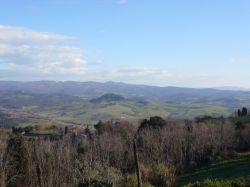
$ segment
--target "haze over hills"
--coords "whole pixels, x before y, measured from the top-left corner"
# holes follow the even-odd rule
[[[12,113],[19,113],[20,115],[31,116],[35,114],[49,121],[54,119],[60,122],[78,124],[87,122],[94,123],[99,120],[107,120],[124,118],[131,121],[135,121],[139,119],[155,115],[166,117],[171,116],[179,118],[191,118],[204,115],[212,115],[217,116],[222,115],[226,116],[230,115],[238,108],[243,106],[250,107],[250,92],[246,91],[237,91],[210,89],[180,88],[178,87],[163,87],[140,85],[136,85],[112,82],[103,83],[95,82],[76,82],[68,81],[64,82],[46,81],[28,82],[6,81],[0,81],[0,107]]]
[[[225,100],[225,104],[231,105],[232,103],[236,104],[237,98],[240,99],[249,98],[250,92],[246,90],[235,90],[218,89],[206,88],[202,89],[194,88],[168,87],[164,87],[141,85],[136,85],[123,83],[113,82],[99,83],[101,82],[81,82],[67,81],[63,82],[49,81],[21,82],[13,81],[0,81],[0,91],[21,91],[29,93],[42,94],[53,94],[51,93],[79,96],[88,99],[92,99],[108,93],[113,93],[122,95],[128,97],[141,97],[146,99],[162,101],[173,101],[171,102],[180,101],[195,100],[201,102],[207,102],[213,100]]]
[[[250,187],[250,54],[250,1],[207,0],[157,1],[122,0],[0,0],[0,187],[221,187]]]
[[[248,88],[237,87],[229,86],[225,86],[223,87],[214,87],[214,89],[220,90],[224,90],[239,91],[250,91],[250,89]]]

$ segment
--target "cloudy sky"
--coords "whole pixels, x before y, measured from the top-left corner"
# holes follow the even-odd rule
[[[250,88],[250,1],[246,0],[187,0],[73,0],[0,0],[0,80],[19,80],[23,81],[44,80],[52,80],[63,81],[67,80],[84,81],[118,81],[130,83],[166,86],[201,87],[236,86]]]

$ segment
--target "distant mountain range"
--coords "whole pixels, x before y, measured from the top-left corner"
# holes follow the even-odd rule
[[[223,87],[214,87],[214,89],[220,90],[224,90],[239,91],[250,91],[250,88],[235,87],[227,86]]]
[[[64,82],[46,81],[29,82],[7,81],[0,81],[0,108],[6,109],[23,116],[23,113],[29,116],[29,120],[35,114],[42,118],[47,123],[53,120],[59,121],[65,123],[70,123],[79,124],[83,121],[91,122],[95,122],[100,119],[105,120],[124,118],[137,121],[136,120],[154,115],[165,116],[174,116],[180,118],[191,118],[203,115],[231,115],[237,108],[246,107],[250,107],[250,91],[246,90],[240,90],[224,88],[210,88],[204,89],[172,87],[162,87],[142,85],[137,85],[113,82],[99,83],[101,82],[76,82],[68,81]],[[36,116],[37,123],[41,122]]]
[[[138,97],[142,97],[158,99],[167,99],[173,95],[186,94],[202,95],[207,96],[215,95],[219,96],[226,95],[234,95],[243,91],[250,91],[247,89],[235,87],[227,87],[205,88],[194,88],[172,87],[161,87],[157,86],[137,85],[123,83],[113,82],[99,83],[101,82],[81,82],[67,81],[63,82],[49,81],[20,82],[16,81],[0,81],[0,91],[7,91],[5,90],[14,91],[22,91],[26,92],[44,94],[57,93],[80,96],[88,98],[95,98],[107,93],[115,93],[123,95],[133,96]]]
[[[238,100],[250,99],[250,92],[247,90],[239,90],[231,87],[211,88],[202,89],[192,88],[170,87],[163,87],[142,85],[124,84],[126,83],[108,82],[104,83],[96,82],[79,82],[67,81],[63,82],[47,81],[27,82],[5,81],[0,81],[0,91],[19,91],[38,94],[63,94],[75,96],[79,96],[83,98],[89,99],[93,99],[101,96],[108,93],[112,93],[121,95],[127,97],[131,97],[142,98],[152,100],[171,102],[188,101],[201,101],[206,102],[215,101],[224,101],[235,104]]]

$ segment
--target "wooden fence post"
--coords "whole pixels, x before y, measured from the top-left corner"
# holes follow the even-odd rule
[[[133,144],[134,153],[135,163],[136,169],[137,181],[138,187],[142,187],[141,176],[139,164],[138,154],[137,149],[136,140],[134,137]]]

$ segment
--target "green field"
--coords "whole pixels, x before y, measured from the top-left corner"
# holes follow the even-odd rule
[[[185,185],[189,183],[193,183],[197,181],[203,181],[207,179],[228,179],[232,180],[236,179],[240,177],[246,177],[250,175],[250,152],[246,153],[237,154],[239,155],[234,159],[222,161],[217,163],[211,164],[205,167],[200,168],[189,173],[179,177],[177,180],[177,186],[181,186]]]
[[[125,101],[110,102],[94,104],[88,102],[82,103],[75,103],[67,106],[51,107],[39,112],[39,114],[47,118],[56,119],[60,121],[70,121],[78,123],[87,123],[92,124],[98,122],[99,120],[106,121],[113,119],[125,119],[133,123],[137,123],[139,119],[143,119],[152,116],[159,116],[165,118],[169,116],[176,118],[185,119],[191,119],[198,116],[208,115],[217,116],[221,115],[225,116],[229,116],[231,114],[230,109],[222,106],[210,105],[195,104],[187,103],[170,103],[150,102],[146,104],[141,104],[135,101],[131,100],[123,100]]]
[[[20,122],[21,125],[27,125],[34,124],[38,125],[43,124],[48,124],[57,125],[64,124],[68,125],[73,124],[95,124],[100,120],[105,121],[121,119],[127,120],[133,123],[138,123],[139,120],[153,116],[159,116],[163,118],[169,117],[181,119],[192,119],[199,116],[209,115],[212,116],[229,116],[236,110],[225,103],[216,101],[205,101],[201,98],[197,100],[197,98],[192,96],[182,96],[180,101],[179,97],[170,101],[162,101],[154,99],[138,98],[131,98],[113,94],[106,94],[93,100],[96,102],[76,96],[55,94],[49,95],[41,95],[18,92],[11,92],[0,95],[0,108],[10,111],[6,112],[14,113],[27,120]]]
[[[231,121],[235,123],[238,122],[240,122],[244,124],[250,124],[250,117],[249,116],[246,116],[242,117],[231,117]]]

